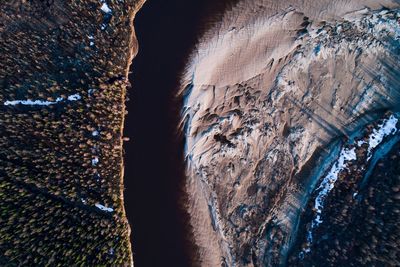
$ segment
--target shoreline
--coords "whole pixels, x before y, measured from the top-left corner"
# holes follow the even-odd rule
[[[124,173],[125,169],[124,148],[124,130],[126,114],[126,99],[127,91],[129,87],[129,73],[134,57],[137,55],[139,47],[135,32],[134,20],[136,15],[140,10],[146,1],[147,0],[140,0],[135,6],[131,12],[129,17],[131,34],[130,35],[129,47],[130,49],[127,62],[125,74],[125,82],[122,86],[122,95],[121,93],[123,113],[121,122],[120,133],[120,140],[119,140],[121,148],[120,156],[121,158],[121,167],[120,188],[120,192],[121,208],[123,216],[123,220],[126,225],[128,233],[127,240],[128,247],[130,256],[130,261],[129,266],[134,266],[133,252],[131,240],[132,231],[127,215],[125,208],[124,191]]]

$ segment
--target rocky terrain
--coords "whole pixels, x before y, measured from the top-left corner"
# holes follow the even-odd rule
[[[185,189],[189,197],[186,208],[190,215],[194,242],[199,249],[193,265],[207,266],[399,266],[399,225],[398,174],[400,85],[399,80],[400,4],[396,1],[343,0],[329,1],[297,1],[243,0],[225,13],[210,31],[205,34],[193,51],[182,76],[180,96],[183,100],[182,121],[180,128],[185,136],[186,181]]]
[[[0,6],[0,186],[0,266],[131,266],[133,262],[129,238],[130,228],[126,219],[123,202],[123,130],[128,70],[137,47],[133,26],[133,17],[143,1],[129,0],[74,1],[40,0],[2,1]]]

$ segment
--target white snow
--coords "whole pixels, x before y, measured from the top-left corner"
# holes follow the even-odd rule
[[[114,210],[112,208],[106,207],[105,206],[98,203],[96,203],[95,206],[101,210],[104,211],[109,212],[113,212]]]
[[[88,95],[91,96],[95,91],[95,89],[89,89],[88,91]]]
[[[37,105],[46,106],[50,105],[55,104],[60,101],[57,101],[58,99],[56,101],[52,101],[36,100],[31,100],[27,99],[29,100],[20,100],[6,101],[5,100],[4,105],[16,105],[20,104],[25,105]]]
[[[71,101],[76,101],[81,99],[81,96],[79,94],[76,94],[68,96],[68,100]]]
[[[388,35],[394,38],[395,39],[399,39],[400,37],[400,30],[399,23],[395,20],[392,19],[385,14],[380,14],[380,16],[374,14],[373,19],[372,17],[371,22],[374,24],[372,30],[371,28],[371,32],[375,35]],[[400,13],[395,14],[398,16],[399,14]]]
[[[355,160],[357,157],[355,152],[355,148],[350,149],[344,148],[341,152],[338,160],[332,167],[328,174],[324,178],[320,185],[317,189],[319,192],[315,200],[314,208],[316,212],[316,215],[311,224],[311,228],[308,233],[307,238],[307,247],[303,249],[303,253],[310,253],[310,246],[313,241],[313,230],[319,226],[323,222],[321,216],[324,204],[325,198],[334,187],[334,185],[338,178],[338,174],[345,169],[350,161]]]
[[[334,187],[334,185],[338,178],[338,174],[347,167],[349,161],[356,160],[357,157],[355,152],[355,148],[351,149],[344,148],[341,152],[338,161],[333,166],[329,172],[324,178],[317,190],[319,192],[315,200],[314,207],[316,214],[315,218],[311,221],[311,227],[308,232],[307,237],[307,245],[300,254],[300,258],[311,251],[310,247],[313,241],[313,230],[319,226],[323,222],[321,216],[324,204],[325,198]],[[356,147],[360,147],[367,142],[369,146],[368,148],[367,161],[370,160],[372,150],[382,143],[384,138],[397,132],[396,124],[398,123],[398,119],[394,115],[390,115],[390,117],[386,119],[373,130],[369,137],[368,142],[361,140],[356,142]],[[353,193],[353,199],[359,194],[357,192]]]
[[[323,205],[324,200],[327,194],[334,188],[334,184],[338,178],[339,172],[343,170],[347,167],[347,162],[357,159],[356,158],[355,148],[350,150],[346,148],[342,150],[338,160],[332,168],[328,174],[323,180],[321,184],[316,190],[321,190],[315,200],[315,204],[314,208],[317,210],[316,226],[321,223],[320,215],[322,211]]]
[[[89,34],[88,38],[90,42],[89,43],[90,46],[93,46],[94,44],[94,36],[90,35]]]
[[[371,151],[375,148],[382,142],[385,137],[396,133],[397,130],[396,125],[398,121],[398,119],[393,115],[392,114],[389,118],[384,120],[383,123],[378,126],[378,129],[373,129],[373,131],[369,138],[368,144],[369,142],[368,155],[368,161],[371,157]]]
[[[103,3],[100,9],[105,13],[111,13],[112,11],[109,7],[107,3]]]
[[[33,105],[46,106],[56,104],[60,102],[65,101],[65,99],[61,97],[56,97],[58,98],[54,101],[40,100],[29,100],[31,99],[23,100],[14,100],[10,101],[8,100],[4,102],[4,105],[8,106],[9,105],[19,105],[17,104],[26,105]],[[81,99],[81,97],[79,94],[75,94],[67,97],[67,100],[70,101],[76,101]]]
[[[360,147],[367,142],[363,140],[359,140],[357,143],[357,146]]]
[[[388,10],[381,10],[383,11],[379,12],[379,15],[384,15],[388,13]]]
[[[96,166],[99,161],[99,159],[97,156],[93,158],[92,161],[92,165],[95,166]]]

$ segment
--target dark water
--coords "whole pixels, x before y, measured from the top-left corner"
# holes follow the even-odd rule
[[[227,6],[230,1],[205,0],[201,1],[179,0],[148,0],[135,19],[135,25],[139,46],[139,54],[134,60],[130,77],[132,85],[129,93],[128,112],[125,128],[125,135],[130,137],[132,141],[125,143],[125,204],[128,217],[132,230],[132,243],[136,267],[151,266],[189,266],[196,250],[190,242],[191,238],[188,227],[188,218],[179,205],[184,202],[185,196],[181,189],[184,181],[183,154],[183,138],[176,133],[181,103],[173,97],[178,86],[179,75],[191,50],[197,39]]]

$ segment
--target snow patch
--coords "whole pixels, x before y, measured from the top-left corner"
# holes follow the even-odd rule
[[[363,140],[359,140],[358,142],[357,140],[357,146],[360,147],[364,144],[367,143],[367,142]]]
[[[89,42],[89,46],[94,46],[94,36],[90,35],[88,36]]]
[[[338,178],[339,173],[347,168],[349,162],[357,159],[355,148],[350,149],[346,148],[343,148],[337,161],[332,167],[329,172],[324,178],[320,185],[317,189],[319,192],[316,198],[314,203],[314,207],[316,214],[315,218],[311,221],[311,228],[308,232],[307,237],[307,246],[303,250],[300,255],[301,257],[304,256],[304,253],[308,253],[311,251],[310,247],[313,241],[313,230],[319,226],[323,222],[321,218],[322,211],[326,197],[329,193],[334,187],[334,185]]]
[[[110,9],[107,3],[103,3],[100,9],[105,13],[112,13],[112,9]]]
[[[81,99],[81,96],[79,94],[76,94],[68,96],[68,100],[71,101],[76,101]]]
[[[93,158],[92,161],[92,166],[96,166],[98,164],[99,160],[99,159],[97,156]]]
[[[396,125],[398,121],[398,119],[393,115],[392,114],[389,118],[384,120],[383,123],[378,126],[378,129],[373,129],[373,131],[369,138],[368,144],[369,142],[368,155],[368,161],[371,157],[371,154],[372,150],[378,146],[383,140],[386,136],[392,135],[396,133],[397,130]]]
[[[351,149],[345,148],[342,149],[338,159],[329,172],[323,179],[316,191],[319,191],[314,203],[315,216],[311,223],[311,226],[307,234],[307,244],[300,254],[300,258],[304,258],[304,254],[311,252],[311,245],[313,242],[313,230],[317,228],[323,221],[321,217],[326,197],[333,188],[338,178],[339,173],[347,168],[349,162],[357,159],[355,147]],[[368,143],[367,162],[371,159],[372,155],[371,154],[374,149],[380,145],[385,137],[396,134],[397,130],[396,126],[399,120],[393,114],[388,118],[383,120],[383,122],[373,129],[369,137],[368,141],[360,140],[355,143],[357,148]],[[358,192],[353,192],[353,198],[357,198]]]
[[[99,209],[103,211],[109,212],[113,212],[114,210],[114,209],[107,207],[105,207],[105,206],[98,203],[96,203],[95,206]]]
[[[56,101],[34,100],[20,100],[6,101],[5,100],[4,105],[8,106],[9,105],[19,105],[17,104],[26,105],[33,105],[46,106],[50,105],[55,104],[63,100],[62,97],[60,100],[58,97]]]
[[[6,106],[10,105],[14,106],[19,104],[24,105],[28,105],[47,106],[59,103],[64,101],[66,100],[62,97],[58,97],[55,101],[39,100],[29,100],[31,99],[23,100],[14,100],[8,101],[10,100],[5,101],[4,104]],[[76,101],[81,99],[81,97],[79,94],[75,94],[67,97],[67,100],[70,101]]]

